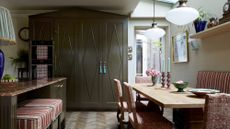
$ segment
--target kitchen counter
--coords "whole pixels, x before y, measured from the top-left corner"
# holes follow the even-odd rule
[[[67,79],[65,78],[49,78],[47,79],[35,80],[19,82],[14,82],[0,83],[0,96],[14,96],[25,93],[29,91],[35,90],[41,88],[58,82]]]
[[[62,99],[63,103],[63,111],[60,115],[60,123],[59,121],[60,126],[58,126],[64,128],[65,126],[65,121],[66,101],[66,78],[49,78],[47,79],[34,80],[19,82],[7,82],[9,83],[1,82],[0,85],[0,129],[17,129],[16,118],[16,114],[18,106],[18,103],[28,99],[41,98],[49,98]]]

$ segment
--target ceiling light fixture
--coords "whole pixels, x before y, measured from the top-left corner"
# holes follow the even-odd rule
[[[166,19],[170,22],[177,25],[185,25],[191,22],[192,22],[199,17],[199,13],[196,9],[189,7],[186,5],[187,1],[188,0],[179,0],[179,5],[178,7],[171,10],[166,14]]]
[[[148,38],[152,40],[156,40],[164,36],[165,35],[165,31],[162,29],[158,27],[157,28],[157,23],[155,21],[155,0],[153,0],[153,20],[152,27],[144,32],[144,35]]]

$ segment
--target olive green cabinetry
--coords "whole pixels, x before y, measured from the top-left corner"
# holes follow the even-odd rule
[[[38,40],[48,39],[53,41],[54,47],[54,54],[53,60],[54,64],[53,73],[54,76],[63,76],[67,77],[67,92],[66,96],[67,102],[67,109],[76,110],[74,109],[87,110],[96,110],[115,109],[115,104],[116,98],[115,96],[113,79],[117,78],[123,81],[127,81],[127,42],[128,26],[127,17],[108,13],[79,9],[72,9],[74,10],[61,11],[38,15],[34,16],[30,16],[31,35],[31,39]],[[48,31],[41,29],[41,26],[47,26]]]

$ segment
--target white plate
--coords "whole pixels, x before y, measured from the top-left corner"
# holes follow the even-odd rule
[[[189,89],[188,91],[193,93],[199,96],[203,96],[207,94],[212,94],[221,92],[218,90],[213,89],[199,88],[195,88],[193,89]]]

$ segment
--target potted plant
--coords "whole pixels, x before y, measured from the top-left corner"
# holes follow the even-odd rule
[[[14,64],[15,68],[28,68],[29,57],[28,52],[29,51],[25,50],[21,49],[23,50],[19,50],[17,54],[19,56],[15,58],[16,57],[8,57],[11,59],[12,63],[13,66]]]
[[[204,30],[206,26],[207,22],[208,16],[207,12],[205,11],[201,8],[198,9],[199,15],[199,16],[194,22],[195,29],[197,33]]]

